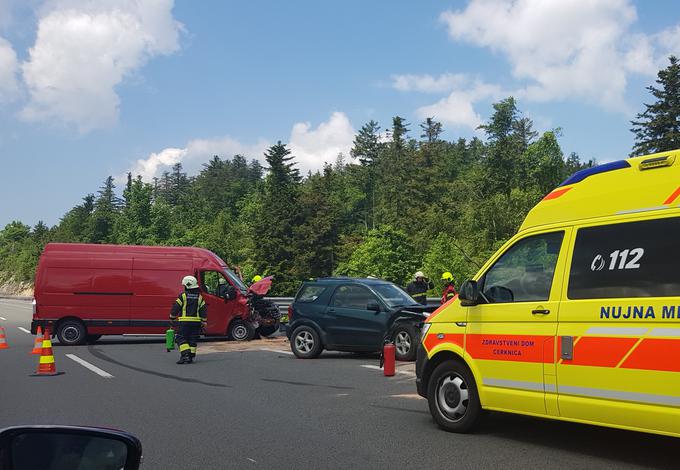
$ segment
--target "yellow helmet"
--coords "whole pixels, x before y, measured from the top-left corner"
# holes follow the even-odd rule
[[[262,280],[262,277],[259,275],[255,275],[252,279],[252,283],[258,282],[258,281]]]
[[[441,277],[442,280],[445,280],[451,282],[454,280],[453,276],[451,272],[444,272]]]

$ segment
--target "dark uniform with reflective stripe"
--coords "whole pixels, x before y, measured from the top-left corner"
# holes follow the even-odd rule
[[[423,305],[427,305],[427,291],[435,287],[432,281],[424,281],[414,281],[409,283],[406,289],[408,294],[417,302]]]
[[[170,315],[171,322],[179,322],[179,327],[176,336],[177,341],[181,355],[179,363],[191,363],[196,354],[197,344],[197,340],[200,334],[202,325],[207,321],[207,306],[198,289],[188,289],[181,293],[178,297],[173,305]]]

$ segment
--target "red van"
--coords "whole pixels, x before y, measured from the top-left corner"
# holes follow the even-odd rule
[[[61,344],[74,345],[96,340],[103,335],[138,334],[163,334],[168,327],[170,310],[178,294],[182,290],[181,279],[187,275],[193,275],[197,278],[208,307],[208,321],[204,334],[209,335],[227,335],[234,339],[240,340],[252,338],[253,327],[248,321],[250,312],[247,300],[248,288],[236,274],[216,255],[209,250],[191,247],[157,247],[89,244],[49,243],[40,257],[35,280],[34,309],[31,330],[34,335],[38,326],[47,327],[56,334]],[[218,296],[228,290],[231,300]]]

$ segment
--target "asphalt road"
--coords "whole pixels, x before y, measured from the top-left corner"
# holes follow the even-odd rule
[[[283,469],[410,468],[570,468],[641,468],[680,469],[680,440],[618,430],[494,413],[488,414],[477,432],[467,435],[449,434],[438,429],[430,418],[426,401],[416,397],[413,375],[405,372],[387,380],[375,368],[377,357],[326,353],[316,360],[297,360],[287,352],[262,351],[255,341],[252,350],[200,354],[195,365],[176,366],[177,353],[166,353],[162,340],[119,338],[102,339],[96,345],[77,347],[54,347],[57,369],[66,373],[55,377],[32,377],[38,358],[29,354],[34,338],[18,328],[30,329],[30,303],[0,299],[0,325],[6,329],[10,349],[0,351],[0,427],[23,424],[78,424],[119,428],[137,435],[144,445],[144,469],[170,469],[279,468]],[[113,376],[106,379],[65,355],[73,354]]]

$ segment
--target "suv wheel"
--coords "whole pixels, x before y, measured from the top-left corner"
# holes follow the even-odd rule
[[[431,414],[438,425],[444,430],[462,433],[470,431],[478,421],[481,409],[479,397],[474,379],[468,368],[458,360],[448,360],[436,367],[430,378],[428,386],[428,403]]]
[[[292,351],[298,358],[306,359],[318,357],[323,349],[321,343],[319,335],[314,328],[307,326],[300,326],[292,333],[290,342]]]
[[[395,347],[395,356],[398,361],[415,361],[418,336],[415,328],[408,326],[404,326],[397,329],[393,339]]]

